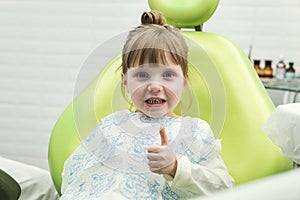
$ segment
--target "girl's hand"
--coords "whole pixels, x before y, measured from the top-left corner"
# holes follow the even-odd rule
[[[168,140],[167,135],[163,126],[160,130],[161,142],[161,146],[152,146],[148,148],[148,153],[147,157],[149,162],[150,171],[154,172],[154,173],[171,175],[173,177],[175,176],[177,168],[177,162],[175,154],[171,148],[168,144]]]

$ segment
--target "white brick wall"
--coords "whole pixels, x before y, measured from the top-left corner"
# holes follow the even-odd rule
[[[107,40],[113,36],[128,30],[137,25],[141,12],[148,9],[147,0],[118,0],[102,1],[92,0],[86,1],[72,0],[0,0],[0,155],[47,169],[47,147],[50,133],[57,118],[71,100],[74,84],[81,64],[91,50],[97,45]],[[204,26],[205,31],[214,32],[226,35],[232,39],[247,53],[250,44],[253,45],[252,58],[277,60],[279,55],[283,53],[287,61],[294,61],[296,65],[300,67],[300,11],[300,0],[263,0],[259,1],[243,0],[222,0],[215,14]]]

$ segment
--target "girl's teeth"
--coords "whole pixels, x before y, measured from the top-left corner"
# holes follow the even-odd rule
[[[161,104],[162,102],[162,100],[160,99],[151,99],[147,100],[147,103],[152,104]]]

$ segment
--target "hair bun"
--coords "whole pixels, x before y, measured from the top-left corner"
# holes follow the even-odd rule
[[[162,14],[161,12],[157,11],[151,11],[149,12],[144,12],[141,17],[141,23],[144,25],[151,24],[155,24],[163,26],[166,24],[166,20]]]

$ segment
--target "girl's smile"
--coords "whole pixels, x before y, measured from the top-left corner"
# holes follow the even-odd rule
[[[155,106],[160,106],[166,103],[166,100],[164,99],[162,99],[158,97],[152,97],[146,100],[145,99],[145,103],[150,107]]]

